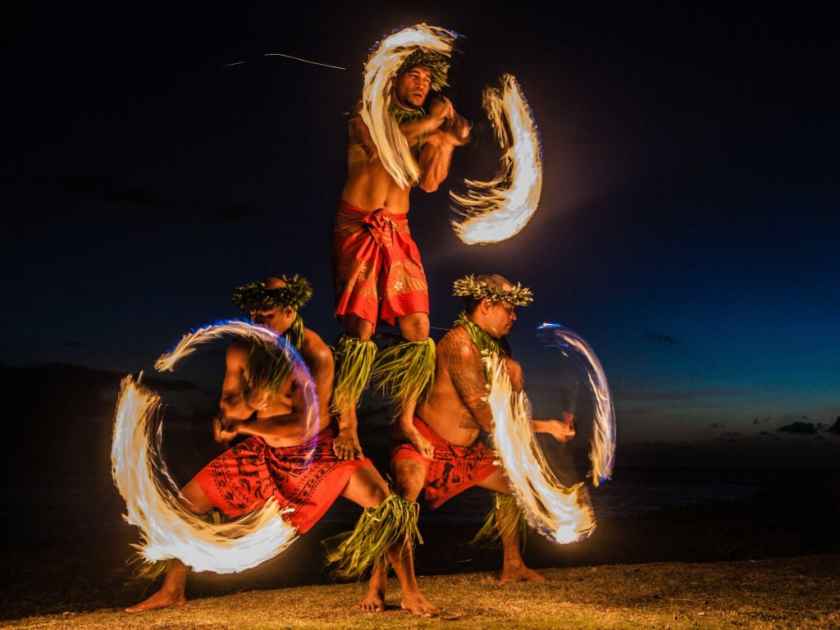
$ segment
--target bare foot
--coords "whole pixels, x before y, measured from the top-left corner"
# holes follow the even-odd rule
[[[170,607],[182,607],[188,602],[183,592],[177,593],[161,589],[156,592],[145,600],[134,606],[124,609],[128,613],[136,613],[165,608]]]
[[[401,608],[415,615],[429,617],[439,614],[440,610],[429,602],[420,592],[410,594],[403,594],[401,604]]]
[[[365,612],[371,613],[376,612],[382,612],[385,610],[384,599],[384,594],[382,591],[375,589],[370,589],[365,596],[357,606],[360,609]]]
[[[505,567],[499,579],[499,584],[505,584],[513,582],[546,582],[545,577],[539,573],[529,568],[524,565]]]

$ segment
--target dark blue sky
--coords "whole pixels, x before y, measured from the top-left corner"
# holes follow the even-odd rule
[[[365,51],[382,35],[422,19],[463,33],[451,78],[455,106],[477,122],[475,142],[456,156],[451,179],[436,195],[413,194],[412,224],[431,278],[433,326],[449,326],[458,306],[448,295],[452,280],[466,272],[499,271],[534,288],[538,301],[522,313],[514,340],[532,383],[550,383],[561,359],[538,352],[533,330],[540,320],[562,321],[587,338],[600,356],[615,391],[620,426],[628,439],[692,439],[719,429],[751,431],[807,416],[827,423],[840,414],[840,259],[836,152],[840,142],[840,107],[834,87],[839,45],[825,16],[808,9],[771,13],[762,4],[730,13],[650,9],[504,9],[502,4],[460,7],[330,9],[314,5],[294,16],[277,7],[248,10],[97,7],[10,16],[2,64],[7,102],[6,156],[0,166],[5,214],[2,278],[6,294],[0,360],[13,365],[61,361],[132,371],[146,365],[190,327],[236,314],[228,299],[233,286],[279,270],[308,274],[317,288],[306,319],[329,340],[334,336],[328,235],[343,178],[345,113],[358,97]],[[546,179],[540,211],[521,235],[496,247],[467,248],[450,231],[446,191],[465,176],[487,178],[498,158],[480,107],[480,90],[505,70],[518,76],[541,129]],[[259,56],[272,50],[349,67],[346,73]]]

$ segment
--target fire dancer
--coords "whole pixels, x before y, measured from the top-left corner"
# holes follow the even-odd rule
[[[429,505],[433,510],[470,487],[477,486],[496,492],[495,507],[476,539],[500,537],[503,549],[503,565],[500,581],[543,581],[543,577],[525,565],[519,547],[519,538],[525,527],[524,519],[511,494],[511,489],[502,469],[496,465],[497,455],[480,438],[482,432],[491,432],[492,414],[486,399],[488,387],[482,355],[496,353],[504,357],[514,390],[523,391],[524,381],[521,366],[511,358],[505,338],[516,320],[516,307],[528,305],[533,299],[531,291],[498,275],[468,276],[456,282],[454,295],[464,297],[465,309],[453,327],[438,343],[435,380],[427,400],[420,405],[414,421],[416,428],[433,447],[433,455],[427,456],[410,443],[398,445],[392,455],[392,467],[398,492],[409,501],[415,501],[422,490]],[[534,431],[551,434],[558,442],[566,442],[575,436],[572,413],[564,413],[563,419],[532,420]],[[385,574],[381,569],[371,580],[370,588],[380,593],[384,590]]]
[[[419,591],[412,571],[407,571],[404,551],[417,533],[416,508],[391,491],[368,459],[341,460],[334,451],[336,431],[328,412],[328,402],[333,379],[333,359],[330,349],[315,332],[305,327],[298,311],[313,295],[309,283],[301,276],[278,277],[238,287],[233,300],[258,323],[284,336],[296,347],[312,374],[321,408],[315,423],[308,423],[301,388],[291,379],[288,361],[254,345],[236,342],[228,346],[220,406],[221,416],[213,421],[214,438],[224,445],[239,436],[246,438],[211,461],[181,490],[187,509],[202,515],[216,508],[232,519],[260,508],[269,497],[275,497],[281,508],[293,508],[286,517],[301,535],[313,527],[340,495],[365,508],[350,538],[333,559],[349,574],[358,575],[385,554],[392,562],[403,589],[403,607],[416,612],[428,605]],[[126,612],[137,612],[186,604],[185,590],[188,567],[178,559],[169,560],[161,589]]]
[[[336,314],[346,332],[336,346],[336,382],[332,408],[339,414],[339,434],[335,444],[340,457],[360,457],[362,453],[357,434],[356,406],[372,372],[374,382],[397,403],[399,417],[407,439],[422,453],[432,454],[432,447],[411,422],[417,401],[434,377],[435,345],[429,337],[429,304],[427,283],[418,247],[411,237],[408,220],[410,187],[400,187],[385,169],[367,127],[358,111],[349,123],[348,174],[334,228],[334,270],[337,299]],[[391,95],[391,112],[420,166],[419,188],[433,193],[447,176],[454,149],[468,142],[471,125],[456,112],[450,100],[442,96],[433,97],[426,112],[424,105],[431,91],[439,92],[446,84],[449,57],[419,48],[410,54],[397,72]],[[379,317],[392,325],[398,323],[403,342],[379,352],[371,339]]]

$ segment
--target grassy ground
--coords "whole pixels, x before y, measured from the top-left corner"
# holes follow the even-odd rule
[[[444,609],[440,618],[425,619],[411,617],[401,610],[393,578],[386,613],[365,614],[351,608],[362,592],[361,584],[313,586],[243,592],[226,596],[192,600],[186,607],[132,616],[113,610],[34,617],[5,622],[16,628],[337,628],[403,628],[407,627],[500,628],[840,628],[840,555],[823,555],[756,561],[701,563],[661,563],[583,567],[545,570],[548,583],[498,586],[489,573],[478,573],[421,577],[421,585],[429,599]]]

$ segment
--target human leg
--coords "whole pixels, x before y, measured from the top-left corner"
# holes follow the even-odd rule
[[[176,607],[185,605],[187,601],[185,591],[188,568],[184,563],[177,559],[171,559],[167,563],[164,579],[160,588],[149,597],[137,604],[125,609],[125,612],[134,613],[169,607]],[[214,507],[197,481],[193,479],[182,489],[181,493],[184,499],[184,506],[195,514],[203,514],[210,511]]]
[[[428,616],[438,613],[438,608],[429,602],[422,593],[417,582],[414,564],[414,546],[404,546],[389,551],[388,559],[391,563],[400,582],[402,593],[401,607],[415,615]],[[413,459],[396,459],[391,463],[397,492],[406,500],[415,503],[424,486],[429,465],[417,457]]]
[[[347,485],[343,496],[366,508],[355,529],[328,558],[339,566],[339,574],[349,576],[361,573],[368,566],[372,566],[372,573],[367,593],[359,605],[363,610],[371,612],[384,610],[384,596],[387,579],[387,557],[394,569],[403,592],[403,607],[415,614],[431,614],[435,610],[421,594],[414,575],[412,550],[414,540],[419,534],[416,523],[417,505],[397,495],[390,494],[385,482],[375,469],[365,468],[355,472]],[[422,488],[423,476],[419,481]],[[413,494],[415,499],[419,490]]]
[[[539,582],[546,581],[543,576],[526,566],[522,557],[520,548],[522,541],[523,516],[520,509],[516,503],[509,484],[501,469],[499,469],[477,485],[497,493],[493,515],[496,529],[502,544],[503,554],[503,563],[501,575],[498,581],[502,584],[518,581],[532,581]]]
[[[376,353],[376,345],[371,340],[374,330],[374,324],[351,313],[342,318],[345,332],[337,344],[335,353],[336,373],[331,410],[338,415],[339,433],[334,443],[335,455],[342,459],[352,459],[363,455],[358,436],[358,420],[356,410],[361,395],[370,377]]]
[[[435,369],[435,344],[429,337],[429,319],[427,313],[419,312],[399,317],[398,322],[404,341],[380,352],[374,367],[373,378],[377,385],[396,405],[398,422],[404,437],[411,442],[424,457],[432,458],[435,453],[431,444],[414,427],[414,417],[417,404],[433,384]]]

